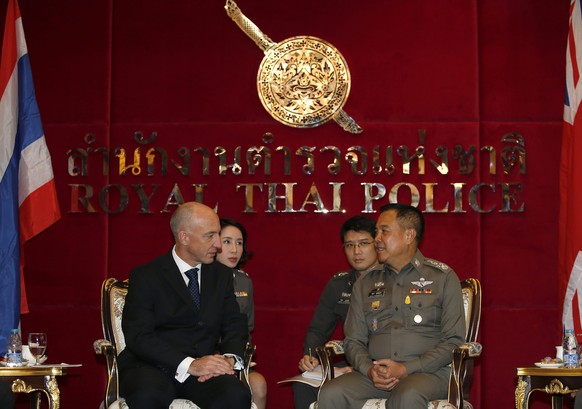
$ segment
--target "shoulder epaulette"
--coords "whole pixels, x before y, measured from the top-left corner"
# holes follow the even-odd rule
[[[335,273],[333,277],[334,278],[342,277],[349,274],[349,271],[341,271],[336,273]]]
[[[249,277],[249,275],[243,270],[239,269],[237,270],[240,274],[241,273],[246,276]]]
[[[425,263],[431,266],[439,269],[445,272],[449,271],[450,269],[450,267],[446,264],[436,260],[428,258],[425,258]]]

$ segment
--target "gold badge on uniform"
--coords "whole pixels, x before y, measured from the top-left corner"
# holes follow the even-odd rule
[[[412,302],[411,301],[410,296],[407,295],[405,299],[405,304],[408,305]]]
[[[371,305],[372,310],[378,310],[380,306],[380,301],[378,300],[374,301],[373,301]]]

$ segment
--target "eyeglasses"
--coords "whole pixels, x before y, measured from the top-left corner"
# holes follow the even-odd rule
[[[360,242],[355,242],[357,243],[351,242],[347,242],[343,244],[343,247],[347,250],[354,250],[355,248],[359,248],[364,249],[374,244],[373,242],[367,241],[362,241]]]

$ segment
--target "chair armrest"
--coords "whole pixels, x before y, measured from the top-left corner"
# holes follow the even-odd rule
[[[343,341],[339,340],[329,340],[325,345],[325,347],[330,349],[333,353],[335,355],[340,355],[344,354]]]
[[[477,342],[467,342],[452,351],[452,356],[451,371],[449,383],[448,402],[456,408],[463,408],[464,394],[469,392],[464,390],[464,385],[470,385],[472,379],[473,369],[473,362],[474,358],[479,357],[482,350],[482,345]]]
[[[246,387],[250,390],[250,385],[248,380],[249,376],[249,372],[253,356],[256,349],[255,345],[249,342],[248,342],[245,349],[243,358],[244,362],[244,368],[239,373],[239,379],[244,383]]]
[[[323,386],[326,382],[335,377],[334,368],[334,358],[340,355],[344,355],[343,341],[337,340],[332,340],[327,342],[324,346],[318,347],[316,349],[320,363],[322,371],[322,378],[319,389]]]
[[[105,357],[107,369],[107,375],[104,401],[104,408],[109,408],[113,403],[119,399],[119,382],[118,377],[117,354],[115,346],[110,341],[102,339],[94,341],[93,346],[96,354],[104,355]]]
[[[466,342],[461,345],[460,348],[464,348],[468,349],[468,353],[470,357],[479,357],[482,351],[482,346],[480,343],[476,342]]]
[[[105,355],[109,352],[106,351],[109,350],[113,348],[112,344],[107,340],[105,339],[97,339],[99,340],[95,340],[93,344],[94,350],[96,354],[101,354]]]

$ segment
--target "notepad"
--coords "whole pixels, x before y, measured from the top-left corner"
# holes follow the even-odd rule
[[[282,381],[277,382],[278,384],[282,383],[291,382],[299,382],[307,384],[314,387],[318,387],[321,385],[322,377],[322,369],[320,365],[317,365],[313,371],[306,371],[296,376],[282,380]],[[340,370],[335,373],[336,377],[340,376],[344,373]]]
[[[310,379],[321,381],[322,379],[322,370],[321,365],[317,365],[313,370],[314,371],[306,371],[301,374],[301,376],[305,378]]]

